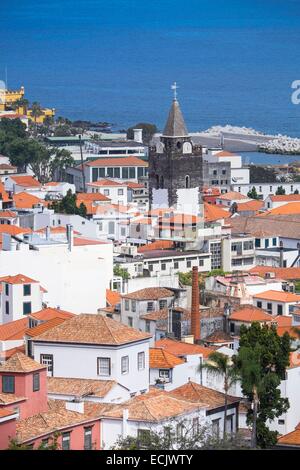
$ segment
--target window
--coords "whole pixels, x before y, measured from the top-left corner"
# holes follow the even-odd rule
[[[153,272],[153,264],[148,264],[148,266],[149,272]]]
[[[217,174],[217,170],[213,170],[213,175],[216,176]]]
[[[285,424],[285,420],[283,419],[279,419],[278,422],[279,425],[284,425]]]
[[[137,301],[133,300],[131,302],[131,308],[132,312],[136,312],[136,302]]]
[[[123,374],[127,374],[129,371],[129,357],[127,356],[125,356],[121,358],[121,373]]]
[[[113,168],[107,168],[107,176],[111,178],[113,177]]]
[[[199,259],[199,266],[204,266],[204,260],[203,259]]]
[[[138,167],[137,172],[138,170],[138,177],[142,177],[143,175],[143,168],[142,167]]]
[[[159,300],[159,309],[163,309],[167,307],[167,300],[165,299],[161,299],[163,300]]]
[[[120,178],[120,169],[119,167],[115,167],[113,170],[114,179],[115,178]]]
[[[170,375],[170,373],[169,369],[159,369],[159,376],[160,378],[169,379]]]
[[[124,179],[128,179],[129,175],[128,167],[123,167],[122,170],[122,178]]]
[[[109,196],[110,192],[109,189],[104,189],[104,194],[105,196]]]
[[[65,432],[63,433],[62,434],[62,450],[70,450],[70,432]]]
[[[269,246],[269,239],[265,239],[265,248],[268,248]]]
[[[164,270],[166,270],[166,263],[162,263],[161,265],[161,269]]]
[[[138,355],[138,370],[142,370],[145,369],[145,353],[143,352],[139,352]]]
[[[98,180],[98,168],[92,168],[92,181],[94,182]]]
[[[154,309],[154,303],[152,302],[147,302],[147,312],[153,311]]]
[[[229,415],[228,417],[227,415],[226,424],[226,429],[227,433],[232,434],[233,432],[233,415]]]
[[[151,321],[147,320],[145,322],[145,331],[148,333],[150,333],[150,322]]]
[[[31,302],[24,302],[23,305],[23,315],[26,315],[31,313]]]
[[[9,314],[9,301],[6,301],[5,304],[5,312],[8,316]]]
[[[124,194],[124,190],[122,189],[118,189],[118,195],[123,195]]]
[[[272,192],[273,188],[272,190],[272,186],[270,186],[270,192]]]
[[[84,429],[84,450],[92,450],[92,427],[87,427],[85,428]]]
[[[217,437],[219,437],[220,433],[220,419],[221,418],[212,420],[212,430],[213,434]]]
[[[125,310],[128,311],[129,309],[129,300],[125,300]]]
[[[23,295],[26,296],[30,296],[31,294],[31,285],[29,284],[24,284],[23,287]]]
[[[253,250],[253,241],[245,241],[243,246],[244,250]]]
[[[271,313],[272,313],[272,303],[267,303],[267,311]]]
[[[105,172],[105,168],[99,168],[98,171],[98,178],[104,178],[106,174]]]
[[[277,239],[275,238],[273,238],[272,241],[273,246],[276,246],[277,242]]]
[[[5,295],[8,296],[9,294],[9,284],[6,283],[5,286]]]
[[[53,377],[53,375],[54,364],[53,355],[47,354],[41,354],[40,357],[40,363],[47,366],[47,370]]]
[[[257,306],[258,308],[262,308],[262,302],[261,301],[257,301]]]
[[[33,374],[33,389],[34,393],[35,391],[39,391],[40,389],[40,376],[39,372],[37,372]]]
[[[133,317],[129,316],[128,317],[128,325],[129,327],[133,327]]]
[[[187,176],[185,176],[185,187],[186,189],[190,188],[190,178],[187,174]]]
[[[135,172],[136,174],[135,169],[135,167],[130,167],[129,170],[129,178],[131,179],[135,179],[136,175]]]
[[[45,438],[44,439],[43,438],[41,442],[42,442],[43,449],[44,448],[48,448],[49,440],[49,438]]]
[[[140,445],[141,446],[145,446],[149,443],[150,437],[150,430],[144,429],[138,429],[137,437],[139,441]]]
[[[186,264],[187,264],[187,268],[191,268],[191,261],[188,260]]]
[[[111,372],[111,360],[110,358],[106,358],[100,357],[101,358],[97,358],[97,374],[101,376],[110,376]]]
[[[175,261],[174,264],[174,269],[179,269],[179,265],[178,261]]]
[[[183,436],[183,428],[184,430],[183,424],[179,423],[178,423],[176,427],[176,434],[178,439],[182,438]]]
[[[15,377],[10,375],[5,375],[3,376],[2,377],[2,392],[5,393],[15,393]]]
[[[279,304],[277,306],[277,313],[278,315],[282,315],[283,313],[283,306]]]

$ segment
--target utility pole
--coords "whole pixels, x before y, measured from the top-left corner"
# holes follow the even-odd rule
[[[80,133],[79,135],[79,142],[80,148],[81,164],[82,173],[83,187],[83,191],[85,194],[86,190],[85,177],[83,161],[82,144],[82,137]]]

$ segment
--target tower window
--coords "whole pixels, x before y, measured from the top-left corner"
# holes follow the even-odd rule
[[[180,150],[182,146],[181,142],[179,140],[176,145],[178,147],[176,148]]]
[[[190,188],[190,176],[186,175],[185,178],[185,188]]]
[[[161,176],[160,181],[160,186],[163,190],[164,186],[164,176]]]
[[[156,175],[156,189],[159,189],[159,177],[160,176]]]

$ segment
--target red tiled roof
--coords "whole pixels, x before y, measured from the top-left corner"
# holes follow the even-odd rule
[[[191,381],[169,392],[171,395],[181,399],[193,402],[199,402],[206,403],[209,409],[219,408],[224,406],[225,402],[225,394],[221,392],[215,390],[196,383]],[[241,398],[231,396],[227,396],[228,403],[235,403],[240,402]]]
[[[208,356],[215,350],[208,347],[182,342],[175,340],[167,338],[162,339],[155,342],[155,347],[162,348],[171,353],[180,357],[190,355],[202,354],[204,358],[208,358]]]
[[[40,187],[41,185],[33,176],[29,175],[22,176],[18,176],[10,175],[10,178],[18,185],[25,187]]]
[[[295,280],[300,279],[300,267],[281,268],[277,267],[267,266],[255,266],[248,271],[251,273],[256,274],[262,277],[264,277],[266,273],[274,273],[276,278],[282,279],[285,280]]]
[[[45,321],[50,320],[54,318],[58,318],[67,319],[71,318],[76,314],[59,309],[48,307],[37,312],[31,313],[29,316],[35,319]]]
[[[16,208],[19,209],[29,209],[33,208],[34,205],[40,204],[46,206],[47,206],[47,202],[35,196],[25,192],[21,192],[13,195],[13,200]]]
[[[225,150],[221,151],[220,151],[214,154],[213,156],[223,157],[227,157],[238,156],[240,155],[227,151],[223,151]]]
[[[26,335],[32,338],[37,336],[62,323],[68,319],[58,318],[60,317],[55,317],[36,326],[31,328],[29,328],[25,331],[25,335]]]
[[[149,365],[150,369],[155,369],[160,368],[169,369],[173,368],[178,365],[184,364],[185,361],[182,359],[173,354],[172,354],[165,350],[161,348],[150,348],[149,353]]]
[[[157,300],[163,298],[173,297],[175,295],[172,291],[165,288],[155,287],[151,288],[145,288],[128,294],[122,295],[122,298],[128,299],[139,300]]]
[[[25,373],[32,372],[38,370],[45,369],[45,366],[35,361],[21,352],[18,352],[9,358],[4,364],[0,365],[0,372],[8,372]]]
[[[204,205],[204,211],[205,221],[207,222],[211,222],[223,219],[226,219],[232,216],[230,212],[219,207],[213,204],[210,204],[205,202]]]
[[[295,302],[300,302],[300,296],[290,292],[280,291],[271,290],[267,290],[267,291],[262,292],[253,296],[253,298],[256,298],[266,300],[275,301],[284,303]]]
[[[95,245],[99,245],[108,244],[108,242],[92,239],[91,239],[75,237],[74,238],[73,242],[74,246],[84,246]]]
[[[0,210],[0,218],[13,218],[17,217],[17,213],[13,211],[7,210]]]
[[[148,244],[141,246],[137,249],[138,253],[142,253],[154,250],[158,250],[171,249],[174,247],[174,242],[166,240],[156,240]]]
[[[27,317],[26,317],[10,322],[0,325],[0,340],[2,341],[23,339],[25,331],[27,327]]]
[[[282,445],[293,446],[300,446],[300,429],[299,425],[298,425],[295,430],[278,438],[278,444]]]
[[[120,303],[121,301],[121,296],[119,292],[113,291],[109,289],[106,289],[106,301],[109,306],[115,306],[115,305]]]
[[[4,282],[6,283],[15,285],[16,284],[24,284],[39,283],[39,281],[34,280],[22,274],[18,274],[13,276],[8,276],[0,277],[0,282]]]
[[[111,157],[113,158],[102,158],[84,163],[85,166],[96,167],[116,167],[120,166],[122,167],[133,166],[148,167],[148,163],[136,157],[132,156],[128,156],[128,157],[117,158]]]
[[[94,182],[88,183],[88,186],[94,186],[98,187],[107,186],[119,186],[123,187],[128,185],[125,183],[121,183],[113,180],[102,178],[104,179],[100,179]]]
[[[237,212],[248,211],[258,211],[262,209],[264,205],[264,202],[259,200],[252,200],[250,201],[249,201],[241,203],[237,203]]]
[[[268,322],[272,321],[272,315],[266,313],[266,312],[259,308],[249,305],[250,306],[247,305],[235,311],[230,315],[229,320],[232,321],[237,321],[249,323],[256,321],[261,322]]]
[[[274,202],[279,202],[288,201],[286,202],[293,201],[300,201],[300,194],[290,194],[286,195],[270,195],[270,199]]]
[[[249,198],[240,193],[235,191],[232,191],[222,194],[216,198],[219,199],[228,201],[235,200],[244,200]]]

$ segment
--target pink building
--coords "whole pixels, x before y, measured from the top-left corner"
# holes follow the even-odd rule
[[[20,443],[35,448],[42,444],[47,445],[55,433],[59,433],[58,442],[58,448],[66,450],[100,449],[100,410],[96,409],[91,410],[87,409],[81,403],[47,400],[47,374],[46,367],[36,362],[19,351],[0,366],[0,449],[6,449],[12,437]]]

